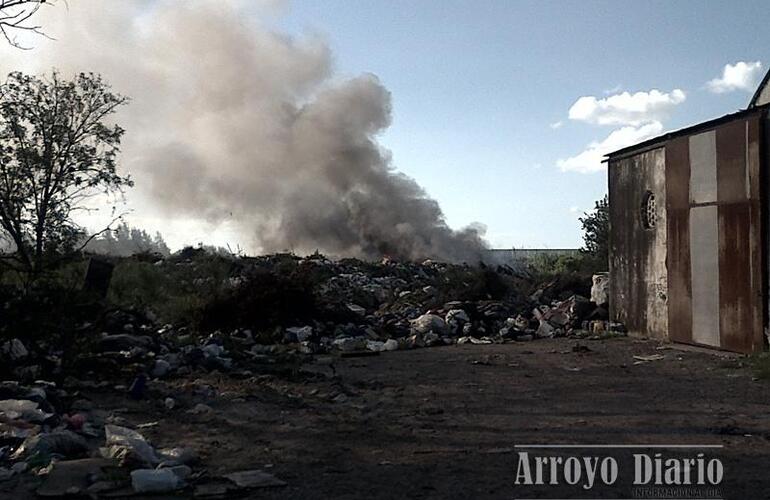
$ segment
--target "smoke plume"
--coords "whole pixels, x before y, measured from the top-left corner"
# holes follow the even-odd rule
[[[384,255],[412,259],[433,258],[455,261],[479,261],[484,244],[477,227],[455,231],[447,225],[439,205],[412,179],[394,170],[389,153],[378,144],[377,137],[391,122],[390,94],[374,75],[366,74],[345,81],[334,76],[329,48],[320,37],[291,38],[271,31],[260,24],[252,2],[108,2],[77,0],[65,11],[60,5],[46,13],[47,29],[58,41],[39,43],[34,51],[24,53],[24,65],[34,72],[46,72],[54,65],[66,75],[68,71],[96,71],[133,100],[117,119],[126,129],[122,161],[131,172],[141,199],[168,220],[195,219],[214,225],[230,224],[254,251],[268,252],[290,250],[303,254],[317,250],[333,255],[378,258]],[[0,70],[18,69],[6,62]]]

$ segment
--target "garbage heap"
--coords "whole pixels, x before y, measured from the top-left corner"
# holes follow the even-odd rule
[[[52,382],[40,381],[28,385],[8,381],[0,384],[0,440],[0,481],[5,489],[11,480],[15,480],[17,487],[25,491],[25,484],[31,484],[39,497],[81,496],[100,497],[117,497],[177,491],[196,483],[196,496],[242,494],[243,490],[286,485],[281,480],[261,470],[234,471],[217,476],[207,476],[204,469],[193,470],[200,463],[197,453],[189,447],[156,448],[145,439],[140,429],[130,429],[121,417],[96,408],[87,399],[78,399]],[[79,383],[70,383],[70,387],[77,387]],[[154,426],[157,422],[144,425]]]
[[[91,322],[77,326],[79,350],[75,358],[43,341],[13,338],[0,342],[0,364],[13,381],[0,382],[0,483],[27,473],[45,477],[37,492],[41,496],[151,493],[177,490],[198,482],[195,453],[187,448],[155,448],[143,437],[141,429],[131,428],[120,417],[98,410],[89,400],[78,398],[80,389],[105,385],[125,392],[126,396],[141,400],[156,380],[193,376],[201,371],[216,371],[245,379],[312,359],[317,355],[360,356],[396,350],[448,345],[523,342],[558,336],[621,334],[623,326],[608,322],[606,275],[594,279],[594,287],[583,281],[561,277],[541,283],[508,268],[482,268],[433,262],[401,263],[385,259],[377,264],[348,259],[336,261],[317,255],[304,258],[282,255],[239,260],[223,281],[224,292],[205,305],[199,322],[160,325],[153,309],[109,309]],[[202,484],[213,494],[225,494],[247,488],[283,485],[280,480],[262,471],[237,471]],[[181,266],[193,267],[195,263],[169,260],[152,265],[160,272],[171,272]],[[172,397],[163,402],[169,410],[176,404]],[[212,280],[212,276],[197,276],[194,280]]]
[[[110,374],[140,372],[151,378],[188,374],[197,369],[228,371],[274,356],[303,356],[320,354],[376,352],[470,343],[479,344],[529,341],[540,338],[590,334],[623,333],[622,325],[609,322],[606,275],[595,276],[593,288],[589,280],[574,276],[558,277],[544,283],[535,283],[531,277],[504,267],[489,268],[433,262],[405,263],[384,259],[379,264],[350,259],[334,261],[318,254],[307,257],[276,255],[238,260],[229,276],[223,278],[223,290],[202,307],[195,322],[158,325],[158,314],[149,306],[141,310],[109,310],[99,319],[79,327],[79,350],[66,367],[63,354],[42,341],[30,346],[17,337],[0,344],[0,363],[11,378],[24,381],[61,376],[64,372]],[[175,269],[195,262],[161,261],[153,267]],[[212,276],[198,276],[193,281],[211,280]]]

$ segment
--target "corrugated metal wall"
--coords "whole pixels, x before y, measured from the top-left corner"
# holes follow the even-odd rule
[[[762,144],[764,110],[716,123],[710,128],[700,127],[689,134],[676,135],[637,153],[609,158],[610,224],[611,315],[625,323],[631,333],[745,353],[764,350],[766,268],[763,257],[763,210],[770,211],[770,204],[760,202],[767,189],[762,189],[760,155],[770,153]],[[643,226],[640,215],[645,192],[652,192],[657,198],[658,226],[652,230]]]
[[[760,114],[722,124],[710,130],[672,139],[666,145],[666,206],[668,217],[668,255],[669,337],[675,341],[708,346],[739,352],[754,352],[763,349],[762,267],[760,185]]]

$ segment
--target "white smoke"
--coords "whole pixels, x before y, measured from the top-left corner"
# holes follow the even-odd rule
[[[376,136],[390,124],[390,95],[374,75],[364,75],[345,81],[334,79],[330,49],[320,37],[294,38],[270,31],[258,20],[276,9],[272,3],[204,1],[113,2],[78,0],[45,9],[39,21],[56,41],[34,40],[35,50],[23,52],[3,47],[0,70],[45,73],[56,67],[66,76],[79,71],[95,71],[133,100],[116,119],[126,130],[122,160],[137,184],[129,195],[138,215],[154,213],[157,224],[149,229],[167,233],[174,224],[190,227],[191,221],[233,230],[251,251],[271,252],[289,249],[303,254],[317,250],[334,255],[377,258],[385,254],[414,259],[429,257],[457,261],[478,261],[484,243],[476,227],[454,232],[446,223],[440,208],[415,181],[393,170],[388,153],[379,146]]]

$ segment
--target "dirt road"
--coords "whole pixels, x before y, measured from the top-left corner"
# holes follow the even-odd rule
[[[111,391],[88,396],[133,426],[152,421],[159,423],[142,431],[156,446],[192,446],[201,453],[203,467],[212,475],[233,470],[263,469],[286,481],[287,487],[251,491],[253,498],[631,498],[635,494],[626,483],[584,491],[569,485],[526,488],[515,484],[519,451],[538,452],[514,447],[532,444],[635,444],[724,445],[721,449],[679,451],[686,457],[701,451],[724,462],[724,480],[719,489],[723,498],[770,498],[770,381],[754,380],[740,359],[727,359],[710,353],[655,349],[657,344],[629,339],[582,341],[559,339],[500,345],[467,345],[393,352],[373,357],[322,360],[292,377],[263,376],[239,381],[216,375],[154,386],[151,399],[132,403]],[[633,450],[598,450],[569,452],[616,457],[624,468]],[[663,354],[665,359],[634,364],[633,355]],[[213,412],[194,415],[186,411],[199,402],[211,406]],[[166,411],[161,402],[169,394],[176,396],[178,408]]]

